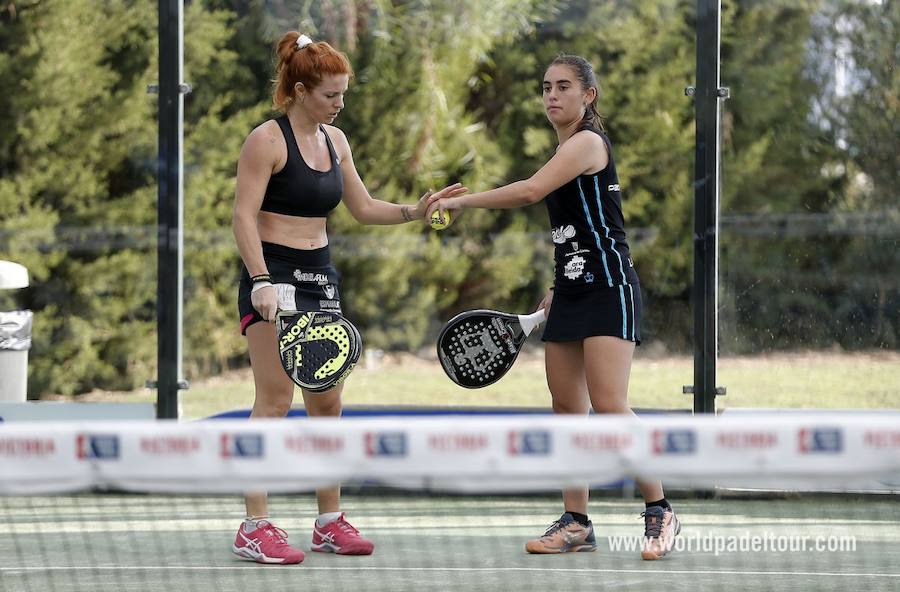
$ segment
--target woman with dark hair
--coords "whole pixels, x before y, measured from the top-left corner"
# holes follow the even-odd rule
[[[483,192],[458,197],[436,195],[429,197],[429,212],[467,208],[513,208],[546,201],[555,251],[555,280],[538,307],[546,310],[548,316],[544,332],[546,373],[554,413],[587,414],[591,406],[596,413],[631,414],[627,390],[633,353],[640,340],[641,297],[640,286],[626,238],[621,202],[621,191],[609,139],[604,132],[597,108],[598,86],[592,65],[581,56],[561,55],[550,64],[543,77],[543,99],[546,115],[556,132],[559,146],[551,159],[530,178]],[[582,487],[563,490],[564,512],[542,536],[525,544],[528,553],[555,553],[596,550],[596,542],[588,511],[588,488]],[[645,501],[645,542],[641,553],[644,559],[659,559],[670,551],[681,526],[658,482],[637,482]]]
[[[285,417],[293,400],[294,384],[280,365],[274,323],[278,309],[340,312],[339,274],[332,264],[326,228],[327,217],[342,201],[356,220],[364,224],[398,224],[423,219],[429,192],[413,205],[394,204],[371,197],[356,171],[347,137],[332,124],[344,105],[344,96],[353,72],[346,56],[329,45],[293,31],[283,35],[276,48],[278,62],[273,97],[274,106],[283,114],[256,127],[247,137],[239,157],[232,229],[243,264],[238,294],[241,333],[246,334],[256,393],[251,418]],[[304,552],[287,544],[287,534],[269,520],[267,496],[263,491],[245,495],[247,517],[237,532],[232,551],[242,557],[263,563],[294,564],[303,561]],[[311,550],[344,554],[371,554],[374,545],[346,520],[340,509],[340,487],[334,486],[316,491],[319,515],[313,529]],[[308,416],[339,416],[341,412],[341,386],[319,393],[301,391]],[[453,196],[466,191],[457,184],[433,194],[440,197]]]

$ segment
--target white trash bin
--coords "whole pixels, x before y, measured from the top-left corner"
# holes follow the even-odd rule
[[[0,312],[0,401],[25,402],[27,397],[27,376],[28,354],[31,344],[32,312],[27,310]],[[29,286],[27,269],[22,265],[7,261],[0,261],[0,289],[20,289]]]

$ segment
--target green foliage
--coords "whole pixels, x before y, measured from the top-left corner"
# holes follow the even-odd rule
[[[0,79],[13,80],[8,125],[1,130],[5,173],[0,190],[1,229],[11,238],[3,246],[3,257],[19,261],[30,269],[35,286],[30,304],[37,312],[31,391],[77,393],[104,384],[127,387],[148,376],[128,375],[127,369],[147,370],[145,344],[152,335],[154,279],[141,251],[108,249],[67,251],[57,242],[70,226],[103,230],[123,223],[131,225],[152,222],[152,217],[141,218],[141,203],[153,207],[147,186],[154,178],[144,164],[152,153],[155,128],[145,86],[150,80],[151,54],[144,41],[153,32],[153,7],[146,3],[107,0],[99,11],[96,1],[85,0],[50,1],[20,5],[17,12],[6,16],[18,40],[2,64]]]
[[[788,3],[731,3],[733,25],[723,37],[726,81],[738,91],[726,105],[724,136],[726,182],[722,200],[723,213],[756,214],[726,226],[722,234],[726,309],[723,352],[743,352],[785,348],[800,343],[807,347],[896,348],[900,292],[894,279],[900,266],[899,219],[895,195],[900,149],[896,114],[898,81],[892,65],[896,60],[895,30],[900,21],[896,3],[814,0]],[[809,221],[798,228],[795,213],[809,215]],[[752,229],[753,219],[766,227]]]
[[[582,54],[595,64],[601,87],[600,101],[624,190],[627,227],[645,295],[645,338],[682,349],[689,343],[694,141],[693,105],[681,90],[695,81],[694,2],[690,0],[617,0],[600,3],[577,0],[433,0],[422,2],[331,0],[279,4],[257,0],[208,0],[186,3],[183,76],[195,89],[185,100],[185,373],[193,379],[242,363],[246,345],[236,330],[236,280],[240,263],[230,230],[237,154],[249,130],[272,115],[269,91],[273,67],[272,45],[286,29],[299,28],[348,52],[356,72],[338,124],[349,136],[357,167],[374,197],[409,204],[425,191],[458,181],[477,191],[530,176],[552,155],[557,140],[542,111],[539,82],[547,64],[560,52]],[[898,92],[896,31],[900,18],[897,4],[831,0],[777,1],[725,0],[722,22],[722,81],[734,95],[723,107],[722,275],[723,349],[738,352],[798,346],[896,347],[900,333],[897,248]],[[28,266],[33,284],[20,303],[36,312],[30,379],[31,394],[133,388],[154,375],[156,363],[156,99],[145,87],[157,81],[156,4],[145,0],[32,0],[10,2],[0,18],[0,256]],[[411,351],[429,348],[442,321],[464,308],[487,307],[523,311],[533,308],[553,274],[544,205],[520,210],[466,211],[449,230],[437,233],[420,224],[364,228],[341,207],[328,223],[335,260],[343,275],[342,294],[346,311],[362,329],[367,347]],[[811,230],[793,229],[796,214],[821,216]],[[835,63],[846,64],[841,87]],[[0,307],[11,306],[11,296],[0,294]]]

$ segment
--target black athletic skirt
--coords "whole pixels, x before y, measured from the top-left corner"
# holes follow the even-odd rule
[[[280,310],[321,311],[341,312],[339,288],[340,275],[331,263],[330,252],[328,246],[312,250],[295,249],[281,245],[262,242],[263,256],[277,292]],[[245,334],[248,326],[263,319],[252,305],[250,296],[252,285],[248,272],[244,266],[241,272],[238,293],[238,304],[241,334]]]
[[[627,284],[618,286],[599,288],[573,293],[555,291],[549,314],[542,337],[542,341],[578,341],[593,336],[614,336],[640,344],[641,340],[640,327],[642,302],[640,284]]]

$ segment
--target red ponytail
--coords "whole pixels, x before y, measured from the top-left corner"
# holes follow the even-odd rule
[[[296,31],[288,31],[276,45],[276,55],[278,62],[275,79],[273,83],[273,105],[278,110],[284,112],[293,100],[295,95],[294,86],[299,82],[311,90],[318,86],[325,75],[348,74],[352,77],[353,73],[349,60],[345,54],[335,49],[325,41],[309,43],[300,49],[296,43],[301,34]]]

